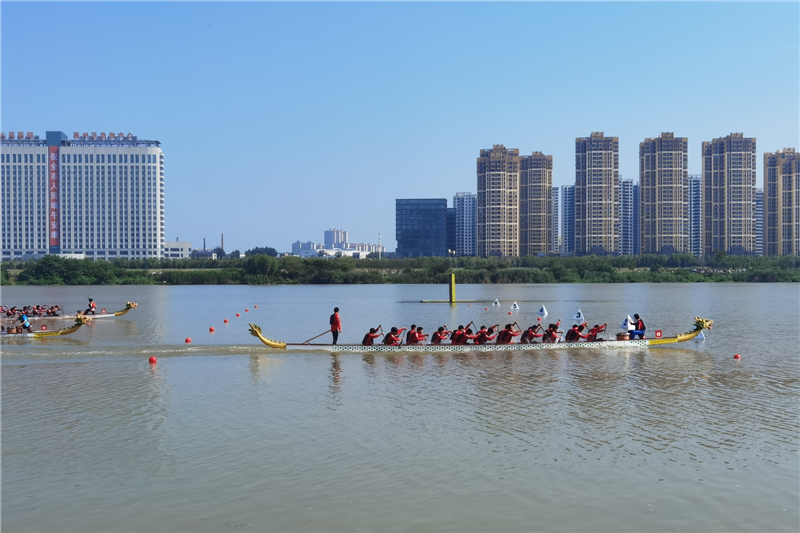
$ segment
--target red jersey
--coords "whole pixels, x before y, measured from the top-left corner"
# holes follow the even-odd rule
[[[375,339],[382,335],[381,333],[368,333],[370,332],[366,333],[362,341],[362,345],[368,346],[369,345],[373,345],[374,343],[374,339]]]
[[[338,313],[333,313],[330,318],[331,330],[333,332],[335,331],[340,332],[341,330],[341,323],[340,318]]]
[[[451,333],[450,332],[445,330],[446,331],[441,332],[441,333],[438,331],[434,332],[434,333],[431,339],[431,344],[440,344],[443,340],[447,339],[447,335]]]

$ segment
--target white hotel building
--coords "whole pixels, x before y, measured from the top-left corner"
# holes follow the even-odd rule
[[[165,254],[164,157],[158,141],[139,140],[129,133],[74,134],[71,140],[61,131],[48,131],[44,140],[30,133],[0,133],[0,249],[3,260],[37,257],[47,254],[61,254],[94,259],[137,258],[161,258]]]

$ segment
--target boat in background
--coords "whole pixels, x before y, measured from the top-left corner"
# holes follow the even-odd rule
[[[110,318],[122,316],[129,312],[129,311],[138,307],[138,303],[127,301],[124,309],[113,313],[108,313],[100,312],[94,315],[81,313],[76,315],[46,316],[28,316],[29,321],[39,320],[75,319],[80,316],[85,316],[93,319]]]
[[[271,348],[283,350],[287,349],[300,350],[326,351],[335,353],[348,352],[422,352],[426,353],[437,352],[504,352],[509,351],[518,352],[554,349],[625,349],[647,347],[662,346],[689,341],[702,336],[702,331],[712,329],[713,320],[698,317],[694,317],[694,329],[685,333],[669,337],[660,336],[660,332],[656,332],[656,338],[628,340],[613,340],[590,342],[570,342],[502,345],[492,344],[477,345],[471,344],[462,345],[442,344],[422,344],[391,346],[380,344],[371,345],[347,344],[336,345],[316,343],[289,343],[266,338],[258,325],[250,323],[249,333],[259,339],[262,343]]]
[[[92,319],[89,317],[83,315],[75,317],[75,323],[71,326],[57,330],[51,331],[43,330],[39,331],[9,334],[4,331],[0,334],[0,339],[13,339],[36,338],[41,338],[63,336],[71,334],[78,330],[85,324],[89,323]]]

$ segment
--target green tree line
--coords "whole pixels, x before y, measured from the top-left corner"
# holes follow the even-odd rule
[[[273,257],[263,254],[217,260],[203,259],[146,259],[100,261],[69,259],[49,255],[37,260],[2,263],[2,283],[36,285],[147,284],[361,284],[400,283],[446,283],[453,272],[458,283],[618,283],[641,282],[800,282],[800,256],[761,257],[729,255],[717,252],[712,258],[696,258],[691,254],[620,256],[480,258],[476,257],[439,257],[378,259]],[[20,270],[15,277],[10,275],[9,270]]]

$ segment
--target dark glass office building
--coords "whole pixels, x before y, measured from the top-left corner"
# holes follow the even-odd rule
[[[447,199],[396,199],[396,236],[397,244],[396,253],[398,257],[447,256]]]

